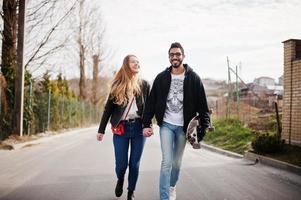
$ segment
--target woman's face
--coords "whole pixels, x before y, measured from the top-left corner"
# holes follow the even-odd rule
[[[138,57],[132,56],[129,58],[129,66],[131,71],[134,75],[138,73],[140,68],[139,62],[137,58]]]

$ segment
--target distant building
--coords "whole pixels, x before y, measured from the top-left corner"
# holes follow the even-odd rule
[[[269,90],[270,95],[278,95],[282,96],[283,94],[283,86],[281,85],[276,85],[272,86],[267,86],[268,92]]]
[[[250,97],[254,95],[254,94],[258,96],[259,97],[264,98],[268,96],[268,90],[266,86],[262,86],[256,83],[248,83],[246,86],[241,89],[240,93],[242,97]]]
[[[267,88],[266,85],[262,85],[257,83],[254,84],[250,83],[252,84],[248,84],[250,89],[254,91],[257,95],[264,97],[267,92]]]
[[[225,88],[226,86],[226,81],[222,80],[216,80],[208,78],[203,78],[202,81],[203,84],[207,92],[207,90],[215,90],[221,88]]]
[[[263,76],[258,78],[257,77],[254,81],[254,83],[255,83],[261,86],[268,86],[275,85],[275,79],[268,77]]]

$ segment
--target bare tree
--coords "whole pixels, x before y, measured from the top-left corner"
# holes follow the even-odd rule
[[[80,72],[79,91],[80,92],[79,94],[81,99],[84,100],[86,99],[86,82],[85,63],[85,55],[86,49],[84,39],[84,31],[86,24],[84,20],[84,12],[83,14],[84,4],[85,0],[80,0],[79,3],[79,29],[78,36],[79,54],[79,64]]]
[[[37,1],[31,0],[26,1],[29,5],[26,13],[28,17],[27,24],[27,39],[26,44],[27,56],[25,56],[26,63],[25,66],[27,67],[30,65],[34,66],[40,63],[45,63],[48,58],[63,47],[68,37],[60,37],[60,40],[56,40],[55,33],[61,32],[60,27],[61,29],[63,27],[64,23],[76,6],[77,0],[70,1],[70,0],[59,1],[51,0],[41,0]],[[2,133],[1,138],[8,136],[13,128],[12,123],[12,114],[16,109],[14,103],[15,90],[14,85],[16,62],[17,23],[18,7],[18,0],[3,0],[2,5],[2,10],[1,14],[3,26],[3,30],[1,32],[2,39],[1,60],[1,71],[3,75],[2,77],[6,84],[5,88],[1,88],[4,93],[1,98],[6,97],[3,105],[7,105],[9,107],[2,110],[0,121],[0,132]],[[60,33],[61,36],[65,34]],[[41,66],[40,64],[37,68]]]
[[[98,104],[100,100],[99,89],[100,85],[99,84],[99,74],[103,68],[102,61],[103,60],[110,55],[110,52],[104,43],[104,38],[106,33],[105,31],[105,27],[101,14],[98,14],[97,19],[91,25],[91,27],[98,27],[91,30],[90,31],[91,35],[89,43],[91,48],[90,48],[88,53],[92,55],[93,67],[92,87],[91,96],[91,100],[94,105]]]
[[[8,107],[3,110],[5,111],[0,117],[0,125],[1,139],[3,139],[11,133],[11,126],[14,101],[14,83],[16,63],[16,52],[17,30],[17,0],[3,0],[2,7],[2,11],[1,15],[3,20],[3,31],[1,32],[2,38],[1,66],[1,71],[3,75],[3,82],[6,82],[6,86],[4,89],[4,95],[6,98],[5,102]]]
[[[92,92],[91,99],[92,103],[96,105],[98,102],[97,92],[98,88],[99,79],[98,74],[99,76],[99,66],[100,60],[99,55],[96,54],[92,56],[93,62],[93,75],[92,88]]]
[[[26,42],[27,46],[27,50],[25,66],[26,69],[30,68],[31,71],[35,71],[41,68],[47,61],[56,56],[59,60],[58,52],[62,52],[67,44],[67,42],[70,38],[70,30],[68,30],[66,23],[71,16],[72,18],[72,13],[75,9],[77,5],[77,0],[64,0],[60,1],[50,0],[41,0],[37,1],[31,0],[28,2],[30,3],[27,14],[27,40]]]
[[[81,99],[86,100],[90,100],[96,104],[98,100],[96,93],[97,92],[99,75],[100,67],[100,63],[104,58],[106,56],[110,55],[108,48],[104,44],[105,29],[105,25],[101,14],[100,9],[97,4],[90,1],[84,0],[79,0],[78,13],[77,23],[78,23],[76,39],[78,48],[77,54],[79,57],[79,68],[80,72],[79,83],[79,94]],[[87,84],[87,77],[89,77],[86,73],[90,71],[93,71],[92,91],[88,91]],[[73,21],[72,24],[76,24]]]
[[[11,89],[13,86],[14,73],[16,64],[16,56],[17,26],[17,0],[3,0],[2,8],[3,12],[1,15],[3,20],[3,31],[1,32],[2,38],[2,42],[1,63],[1,71],[6,80],[8,84],[8,88]]]

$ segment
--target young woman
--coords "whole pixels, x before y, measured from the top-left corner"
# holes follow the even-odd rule
[[[150,87],[147,82],[138,78],[138,74],[140,69],[139,61],[135,55],[129,55],[124,58],[122,66],[115,76],[113,80],[109,97],[106,103],[102,118],[99,127],[97,138],[98,141],[102,141],[104,136],[105,131],[109,118],[112,126],[114,150],[115,152],[115,171],[118,179],[115,190],[115,194],[118,198],[122,195],[123,191],[124,176],[127,168],[129,165],[128,186],[128,193],[127,200],[134,200],[134,192],[138,178],[140,159],[143,151],[145,140],[142,129],[142,120],[141,120],[144,109],[144,105],[149,93]],[[130,156],[128,161],[128,151],[130,145]]]

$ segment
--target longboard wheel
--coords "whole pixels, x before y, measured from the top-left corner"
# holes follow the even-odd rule
[[[194,143],[193,145],[193,149],[200,149],[201,147],[200,143]]]

